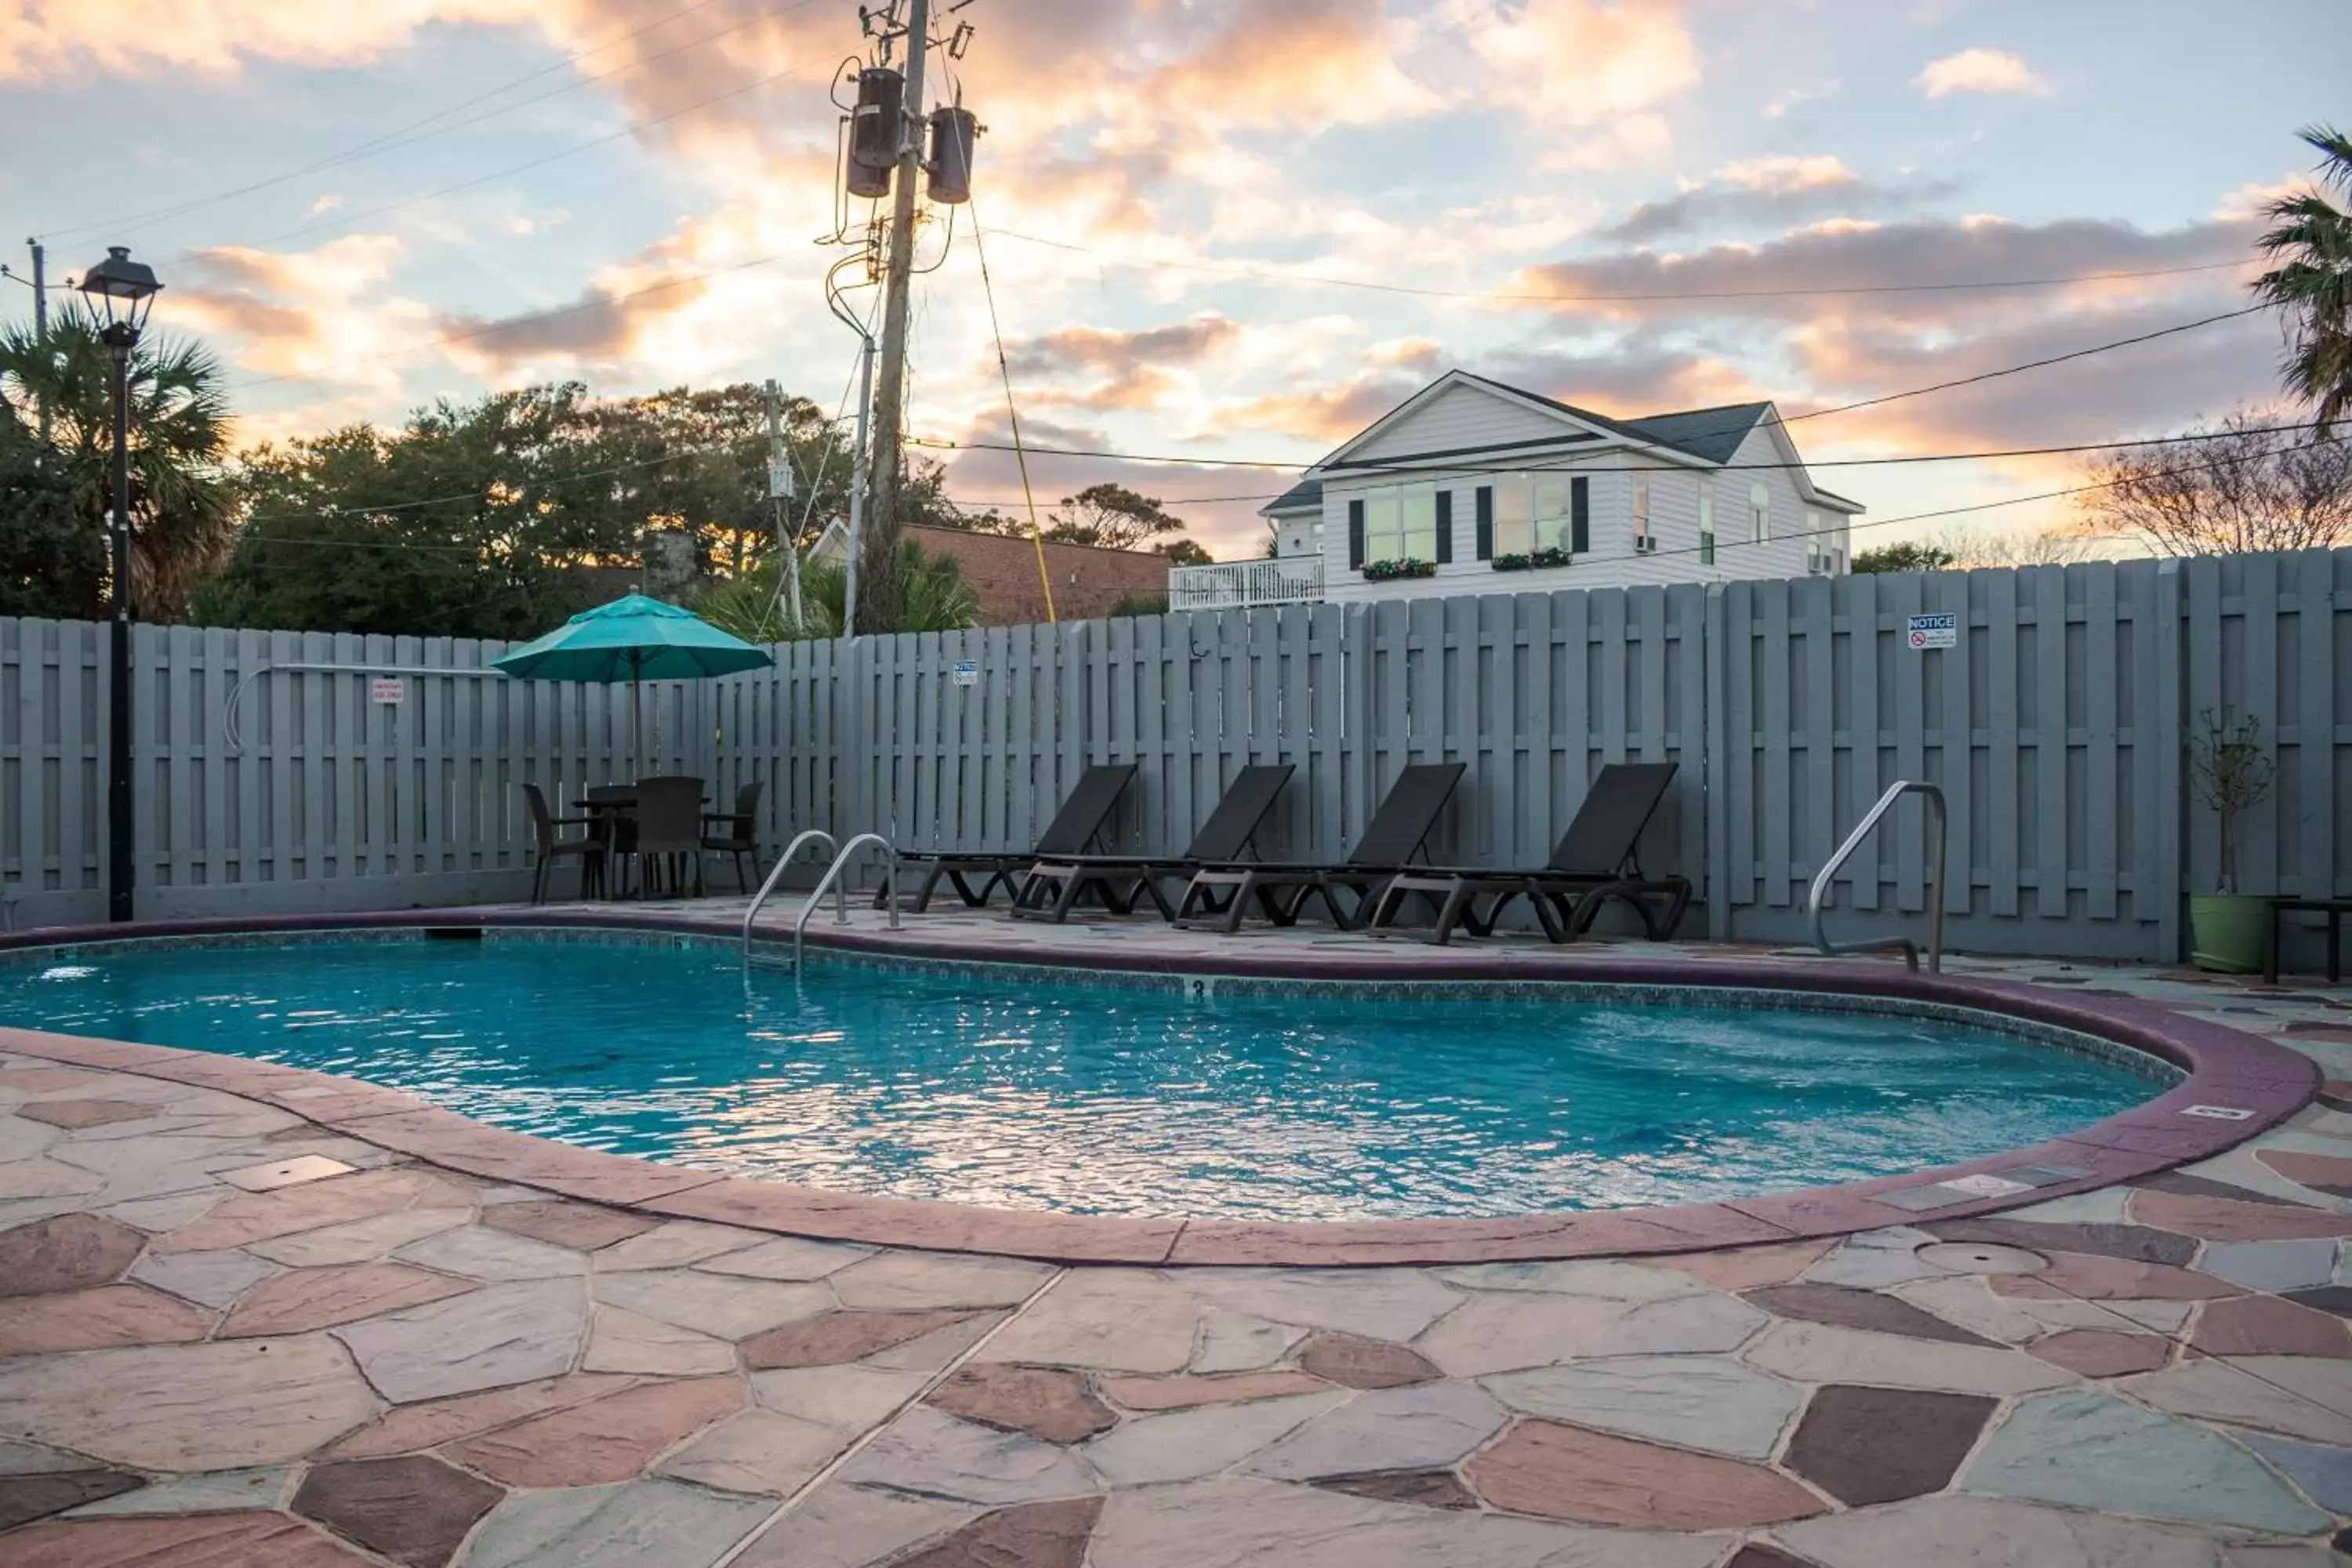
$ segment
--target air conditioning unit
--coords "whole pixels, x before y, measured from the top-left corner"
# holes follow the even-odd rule
[[[1636,553],[1653,553],[1656,548],[1656,541],[1654,535],[1639,534],[1634,537],[1633,544]]]

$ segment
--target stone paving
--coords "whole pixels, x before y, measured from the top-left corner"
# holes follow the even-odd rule
[[[397,1113],[326,1121],[336,1095],[283,1075],[247,1094],[59,1058],[73,1043],[0,1031],[0,1563],[20,1568],[2323,1568],[2352,1537],[2352,991],[2224,985],[2179,973],[2009,963],[1978,971],[2148,997],[2292,1044],[2336,1081],[2291,1122],[2203,1164],[1981,1219],[1933,1219],[1834,1238],[1638,1258],[1371,1268],[1061,1267],[1013,1258],[855,1245],[655,1212],[616,1181],[611,1205],[461,1172],[357,1135]]]

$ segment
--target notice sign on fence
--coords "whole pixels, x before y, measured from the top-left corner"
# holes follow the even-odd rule
[[[371,688],[371,700],[376,704],[397,705],[404,702],[405,686],[403,679],[392,678],[379,678],[373,680]]]
[[[1923,614],[1908,616],[1906,622],[1907,644],[1914,650],[1956,647],[1958,643],[1957,616],[1953,614]]]
[[[980,670],[979,661],[973,660],[958,660],[952,664],[951,677],[954,686],[971,689],[978,684]]]

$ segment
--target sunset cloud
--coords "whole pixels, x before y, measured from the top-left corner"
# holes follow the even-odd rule
[[[1914,80],[1930,100],[1956,93],[2048,95],[2052,89],[2017,56],[1996,50],[1975,47],[1931,61]]]

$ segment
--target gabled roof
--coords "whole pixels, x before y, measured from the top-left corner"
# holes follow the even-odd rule
[[[1795,474],[1800,489],[1832,510],[1859,514],[1865,507],[1815,485],[1769,400],[1619,419],[1457,368],[1449,370],[1319,461],[1311,474],[1339,474],[1358,467],[1398,467],[1418,462],[1442,466],[1448,460],[1517,451],[1553,450],[1573,443],[1618,437],[1657,455],[1699,467],[1721,467],[1733,461],[1743,443],[1760,426],[1768,430],[1774,446]],[[1530,438],[1382,458],[1376,463],[1350,464],[1348,455],[1417,411],[1448,387],[1468,384],[1496,396],[1560,418],[1558,437]],[[1261,510],[1264,517],[1305,510],[1321,501],[1321,479],[1311,477]]]
[[[1275,500],[1260,510],[1260,515],[1268,517],[1310,511],[1319,511],[1322,504],[1324,485],[1321,479],[1310,479],[1297,483]]]
[[[1643,416],[1622,422],[1630,428],[1651,438],[1717,464],[1728,462],[1758,422],[1770,414],[1773,405],[1767,401]]]

